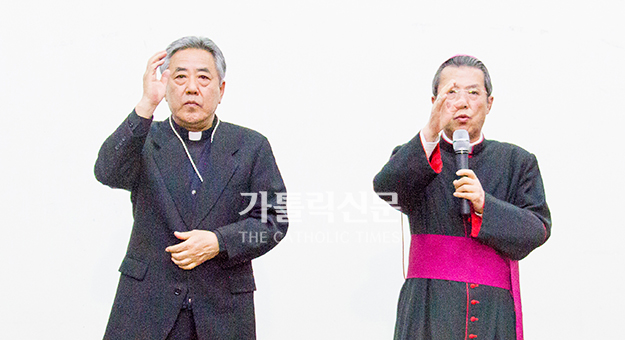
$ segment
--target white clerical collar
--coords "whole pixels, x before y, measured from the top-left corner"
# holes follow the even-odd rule
[[[471,147],[480,143],[484,140],[484,136],[483,133],[481,133],[480,138],[476,141],[470,144]],[[453,145],[453,140],[449,139],[446,135],[445,132],[442,132],[441,134],[444,140]]]
[[[202,136],[202,131],[195,132],[193,131],[188,131],[188,136],[190,141],[197,141],[201,140]]]
[[[189,160],[192,165],[195,172],[201,182],[203,182],[203,178],[198,170],[196,165],[191,156],[186,145],[181,137],[174,127],[173,122],[172,116],[168,117],[169,124],[172,130],[182,145]],[[189,139],[193,141],[192,136],[197,139],[194,141],[200,140],[201,136],[202,136],[202,132],[193,132],[189,131]],[[215,115],[214,122],[216,119],[216,124],[212,131],[210,138],[210,142],[212,143],[215,132],[220,123],[217,117]]]

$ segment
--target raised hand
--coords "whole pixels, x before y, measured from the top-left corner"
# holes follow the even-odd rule
[[[449,91],[456,86],[456,82],[453,79],[443,86],[435,99],[433,97],[433,104],[431,114],[428,122],[421,132],[425,136],[426,141],[431,142],[435,141],[438,135],[453,117],[453,112],[447,109],[446,105],[445,105]]]
[[[146,118],[151,118],[156,108],[165,95],[167,82],[169,78],[170,72],[169,70],[164,71],[160,80],[157,77],[157,68],[164,63],[167,52],[165,51],[161,51],[152,56],[149,60],[143,78],[143,95],[140,101],[135,108],[135,112],[140,116]]]

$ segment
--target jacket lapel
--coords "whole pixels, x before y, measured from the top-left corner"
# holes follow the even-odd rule
[[[156,131],[153,137],[153,140],[157,147],[156,147],[153,155],[162,179],[168,192],[171,196],[187,230],[191,230],[191,224],[193,220],[193,212],[190,205],[185,197],[190,194],[186,192],[189,185],[186,181],[189,162],[185,151],[180,142],[171,130],[166,121],[158,123],[162,125]],[[169,226],[175,230],[180,230],[175,226]]]
[[[239,148],[236,137],[231,135],[231,129],[228,123],[220,122],[215,131],[208,162],[208,172],[205,176],[201,191],[203,193],[198,197],[197,212],[197,217],[192,227],[196,228],[212,209],[237,169],[238,165],[234,156]]]

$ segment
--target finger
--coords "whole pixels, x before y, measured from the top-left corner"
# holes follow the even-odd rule
[[[166,252],[175,253],[179,253],[188,249],[187,245],[185,242],[181,242],[181,243],[167,247],[165,250]]]
[[[444,103],[447,98],[447,93],[439,93],[434,103],[433,107],[433,111],[435,112],[439,112],[441,109]]]
[[[464,193],[471,192],[467,185],[464,185],[456,187],[456,189],[454,193]]]
[[[474,186],[475,184],[475,180],[468,177],[463,177],[459,179],[453,181],[453,184],[455,187],[457,189],[464,186]]]
[[[160,80],[163,85],[166,85],[169,79],[171,73],[169,69],[167,69],[162,73],[161,78]]]
[[[186,240],[190,238],[192,234],[190,231],[184,232],[180,232],[176,231],[175,233],[174,231],[174,236],[177,238],[181,240]]]
[[[155,63],[163,63],[167,53],[165,50],[155,53],[148,61],[148,65],[151,65]]]
[[[175,264],[180,265],[186,265],[192,262],[194,262],[194,259],[191,257],[187,255],[181,256],[178,254],[176,254],[171,256],[171,259]]]
[[[470,192],[459,192],[457,191],[452,194],[456,197],[466,199],[472,201],[476,199],[478,195],[476,193]]]
[[[164,59],[157,60],[153,63],[152,64],[152,69],[156,70],[159,67],[165,63],[165,58],[162,58]]]
[[[186,260],[184,261],[178,261],[178,263],[174,262],[176,265],[184,269],[183,267],[195,266],[194,263],[194,262]]]
[[[474,172],[470,169],[461,169],[456,172],[456,175],[461,177],[465,176],[470,178],[473,179],[477,179],[477,177]]]
[[[177,252],[171,253],[171,258],[176,260],[179,261],[190,258],[189,253],[185,251],[181,252]]]
[[[195,262],[192,258],[186,257],[187,258],[178,259],[172,256],[171,260],[172,260],[173,263],[180,267],[190,265]]]
[[[452,79],[442,87],[441,92],[446,93],[448,93],[452,88],[456,87],[456,80],[454,79]]]
[[[452,80],[443,86],[439,92],[437,98],[435,102],[435,106],[440,107],[445,100],[446,100],[448,92],[454,87],[456,86],[456,82],[453,78]]]
[[[481,188],[473,184],[468,183],[470,184],[466,184],[459,186],[456,188],[456,192],[469,193],[477,193],[481,192]]]
[[[195,265],[191,263],[183,263],[185,264],[180,263],[176,263],[176,264],[179,268],[187,270],[191,269],[195,267]]]
[[[195,263],[191,263],[186,265],[180,266],[178,266],[182,269],[186,270],[190,270],[196,267],[198,265]]]
[[[162,52],[158,52],[149,59],[148,62],[146,70],[146,74],[155,75],[156,73],[156,69],[165,62],[165,58],[168,52],[164,51],[160,51]]]

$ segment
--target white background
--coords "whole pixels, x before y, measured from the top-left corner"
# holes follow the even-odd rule
[[[289,192],[295,195],[289,204],[293,218],[287,237],[275,250],[254,261],[258,290],[256,296],[258,339],[391,339],[402,276],[399,215],[373,197],[371,180],[387,160],[393,147],[411,139],[425,123],[431,107],[430,82],[439,64],[454,54],[473,54],[485,62],[493,78],[495,102],[484,129],[487,138],[515,143],[538,155],[553,219],[552,239],[520,263],[526,339],[613,339],[622,333],[625,299],[620,288],[624,277],[622,159],[625,89],[623,1],[574,1],[558,7],[547,1],[450,1],[422,4],[412,1],[315,1],[258,1],[146,2],[24,1],[0,5],[0,97],[1,223],[0,339],[99,339],[104,333],[132,223],[129,193],[99,185],[92,173],[99,146],[132,109],[142,95],[141,78],[148,58],[177,38],[190,34],[213,38],[223,51],[228,65],[226,94],[217,112],[221,119],[255,129],[268,136]],[[156,119],[165,119],[169,109],[161,104]],[[362,195],[367,201],[343,208],[342,202],[359,201]],[[372,213],[381,206],[387,221]]]

